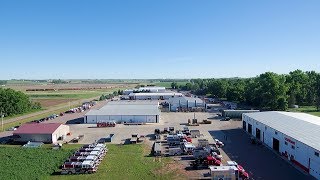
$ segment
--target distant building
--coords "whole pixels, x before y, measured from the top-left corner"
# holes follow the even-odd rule
[[[48,143],[55,143],[57,142],[59,138],[65,138],[68,132],[69,134],[70,130],[69,125],[65,125],[57,123],[27,123],[22,125],[12,134],[16,142],[26,142],[30,141]]]
[[[97,110],[91,110],[85,115],[84,122],[90,124],[101,122],[111,122],[113,121],[117,123],[125,123],[123,122],[132,123],[158,123],[160,120],[160,112],[159,105],[158,101],[114,101],[109,103],[103,107]]]
[[[166,92],[166,88],[164,87],[163,87],[147,86],[145,87],[141,87],[138,89],[127,89],[123,91],[123,95],[128,95],[132,93],[162,93]]]
[[[183,96],[181,97],[173,97],[168,99],[169,109],[171,111],[177,111],[178,108],[194,108],[201,107],[205,108],[206,105],[203,100],[199,99],[200,98],[188,97]]]
[[[260,112],[243,114],[242,120],[243,122],[243,129],[279,154],[286,158],[294,164],[317,179],[320,179],[320,117],[315,116],[303,113],[283,112]]]
[[[173,92],[169,91],[171,92],[157,93],[133,93],[129,94],[129,98],[132,100],[168,100],[170,98],[177,97],[181,97],[184,95],[180,93]]]

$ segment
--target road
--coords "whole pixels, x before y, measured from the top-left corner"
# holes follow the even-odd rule
[[[59,106],[51,107],[48,109],[41,111],[25,115],[9,119],[5,120],[4,121],[3,123],[4,125],[10,123],[18,121],[25,119],[34,117],[40,115],[52,112],[52,111],[56,111],[62,109],[67,108],[71,106],[72,107],[79,105],[79,101],[80,102],[90,101],[98,98],[100,97],[93,97],[95,98],[84,99],[80,100],[70,101],[70,104],[64,104]]]

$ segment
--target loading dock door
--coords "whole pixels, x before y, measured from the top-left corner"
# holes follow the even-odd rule
[[[246,130],[246,123],[247,122],[243,121],[243,129]]]
[[[277,152],[279,152],[280,148],[280,143],[278,139],[273,138],[273,149]]]
[[[318,179],[320,179],[320,173],[319,166],[320,168],[320,163],[315,161],[316,160],[310,159],[310,169],[309,171],[310,175],[311,175],[317,178]]]
[[[260,140],[261,140],[261,133],[260,129],[256,128],[256,138]]]
[[[250,124],[248,124],[248,130],[249,134],[252,134],[252,125]]]

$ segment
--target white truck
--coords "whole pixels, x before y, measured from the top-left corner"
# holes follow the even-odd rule
[[[211,177],[212,180],[221,180],[225,179],[232,180],[247,180],[249,179],[249,175],[247,173],[243,173],[239,171],[237,167],[233,166],[209,166]]]
[[[195,149],[196,149],[195,145],[194,145],[191,143],[185,142],[182,147],[183,147],[183,151],[187,154],[192,154],[194,150]]]

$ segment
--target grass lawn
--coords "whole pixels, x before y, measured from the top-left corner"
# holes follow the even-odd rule
[[[317,116],[319,116],[320,118],[320,112],[318,111],[317,110],[315,106],[302,106],[298,108],[290,108],[289,111],[294,112],[302,112],[310,114]]]
[[[20,146],[5,146],[1,145],[0,148],[0,161],[1,159],[0,168],[0,179],[42,179],[51,174],[55,172],[59,167],[66,159],[69,156],[75,151],[75,147],[67,148],[60,150],[53,150],[45,148],[23,148]]]
[[[178,179],[183,179],[186,177],[181,177],[181,175],[174,170],[158,171],[171,162],[172,162],[172,158],[162,158],[161,162],[155,161],[154,157],[149,157],[150,149],[145,145],[108,145],[109,150],[106,156],[103,161],[100,165],[98,170],[96,174],[76,175],[64,175],[50,176],[49,179],[58,180],[72,180],[85,179],[89,180],[94,179],[119,179],[124,180],[147,179]]]

